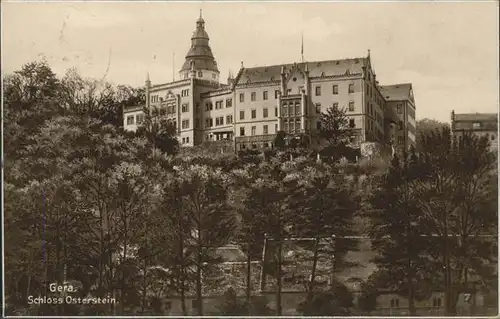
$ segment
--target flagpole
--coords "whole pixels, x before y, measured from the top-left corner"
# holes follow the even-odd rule
[[[302,30],[301,45],[301,61],[303,64],[304,60],[304,45],[303,36],[303,32]]]

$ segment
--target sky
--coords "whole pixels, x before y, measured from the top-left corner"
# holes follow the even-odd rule
[[[499,17],[498,2],[437,2],[285,2],[65,2],[2,2],[2,72],[8,73],[18,70],[26,63],[45,58],[57,75],[62,77],[68,68],[76,67],[83,76],[106,80],[115,84],[143,85],[148,71],[153,84],[165,83],[179,78],[178,73],[190,46],[190,40],[201,8],[212,48],[224,82],[230,69],[235,75],[242,64],[247,67],[300,62],[302,33],[304,38],[304,57],[307,62],[366,56],[370,48],[373,66],[380,84],[412,83],[416,102],[416,119],[429,118],[449,122],[452,109],[457,113],[480,112],[498,112],[499,81],[498,30]]]

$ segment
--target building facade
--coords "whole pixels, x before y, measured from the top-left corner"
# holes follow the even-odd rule
[[[490,142],[491,149],[496,153],[498,150],[498,114],[492,113],[474,113],[456,114],[453,110],[451,113],[451,126],[452,132],[455,136],[459,137],[466,133],[471,133],[480,136],[486,136]]]
[[[288,138],[304,137],[312,145],[319,144],[320,115],[334,105],[345,109],[349,120],[349,125],[356,134],[352,144],[358,147],[363,143],[373,143],[383,146],[393,145],[399,149],[408,148],[415,143],[415,104],[411,84],[380,86],[372,66],[369,51],[366,57],[326,61],[293,63],[247,68],[242,64],[236,76],[230,74],[225,84],[221,83],[219,69],[209,44],[209,38],[205,28],[205,22],[200,14],[185,61],[179,73],[181,80],[164,84],[152,85],[148,77],[146,81],[146,106],[153,115],[164,117],[176,125],[180,145],[191,146],[219,140],[232,140],[237,150],[272,147],[277,132],[285,131]],[[124,129],[135,131],[144,119],[139,107],[124,108]]]

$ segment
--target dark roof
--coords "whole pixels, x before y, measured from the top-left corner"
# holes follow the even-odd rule
[[[186,56],[185,61],[180,71],[185,71],[190,70],[193,66],[195,70],[205,69],[206,70],[210,70],[218,72],[218,67],[209,44],[209,37],[205,29],[204,20],[200,17],[196,23],[196,28],[191,39],[191,46]]]
[[[412,87],[411,83],[406,83],[402,84],[388,85],[380,86],[380,90],[382,95],[385,99],[387,101],[395,101],[410,100],[411,98],[411,93]]]
[[[141,105],[137,106],[138,105],[134,106],[126,106],[123,108],[123,112],[125,113],[137,111],[139,110],[143,110],[144,106],[145,105]]]
[[[210,70],[218,72],[218,67],[216,62],[214,58],[210,58],[206,57],[198,56],[193,57],[187,56],[185,61],[181,69],[181,71],[191,70],[191,60],[194,64],[194,69],[197,70]],[[199,47],[198,50],[202,50]]]
[[[498,114],[494,113],[463,113],[461,114],[455,114],[454,119],[456,121],[471,121],[475,122],[490,121],[497,121],[498,119]]]
[[[281,68],[284,67],[286,72],[290,72],[295,67],[296,67],[303,71],[307,63],[310,77],[333,76],[338,76],[345,75],[347,71],[351,74],[358,74],[362,73],[362,68],[367,66],[368,62],[368,58],[352,58],[350,59],[332,60],[309,62],[293,64],[285,64],[247,68],[242,68],[238,83],[241,83],[256,82],[280,81]]]

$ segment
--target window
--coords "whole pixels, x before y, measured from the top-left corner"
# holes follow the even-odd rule
[[[133,125],[134,123],[134,117],[135,116],[131,115],[127,117],[127,125]]]
[[[195,128],[200,128],[200,119],[196,119],[195,122]]]
[[[282,108],[282,116],[286,117],[287,115],[288,117],[288,108],[285,104]]]
[[[321,121],[317,121],[316,124],[316,128],[318,131],[321,130]]]
[[[213,119],[211,118],[207,118],[205,121],[205,127],[212,127],[213,125]]]
[[[245,118],[245,111],[243,110],[241,111],[240,112],[240,120],[244,120]]]
[[[203,77],[203,75],[202,71],[199,71],[198,73],[198,77]]]
[[[263,128],[263,134],[266,135],[268,134],[268,125],[264,125]]]
[[[294,108],[293,104],[289,104],[288,109],[289,116],[293,116],[294,114]]]
[[[227,99],[226,102],[226,108],[232,107],[232,99]]]
[[[349,90],[348,88],[349,92],[350,93],[354,93],[354,84],[349,84]]]
[[[290,96],[290,93],[291,95],[292,89],[288,89],[287,92]]]
[[[242,102],[244,102],[244,93],[240,93],[239,97],[239,101]]]
[[[256,135],[256,126],[252,126],[251,129],[251,134],[252,136]]]
[[[240,136],[245,136],[245,128],[244,127],[240,127]]]
[[[297,103],[295,106],[295,114],[297,115],[301,115],[301,108],[299,104]]]
[[[391,299],[391,308],[395,308],[399,307],[399,299],[395,298],[396,299]]]
[[[441,298],[434,298],[433,301],[433,307],[441,307],[442,303],[442,302]]]
[[[268,91],[264,91],[263,94],[263,100],[268,100]]]
[[[275,98],[276,100],[279,96],[280,91],[279,90],[275,90]]]
[[[493,133],[491,136],[491,140],[495,140],[495,136]]]
[[[183,136],[182,140],[182,144],[185,144],[185,138]]]
[[[181,125],[182,129],[188,129],[189,127],[189,119],[185,120],[182,120]]]
[[[479,129],[481,127],[481,123],[473,123],[473,129]]]
[[[402,106],[403,105],[399,104],[397,106],[397,114],[403,114],[402,110]]]
[[[174,119],[172,122],[172,127],[173,125],[174,129],[177,129],[177,123]]]
[[[338,95],[338,85],[333,85],[333,93],[334,95]]]
[[[187,103],[183,104],[182,105],[182,112],[188,112],[189,110],[189,104]]]
[[[321,86],[316,86],[315,89],[315,95],[317,96],[321,96]]]
[[[256,118],[256,111],[257,110],[253,109],[251,111],[251,118],[254,119]]]
[[[216,120],[216,126],[222,125],[224,124],[223,121],[224,117],[217,117]]]
[[[263,117],[266,118],[268,117],[268,110],[269,109],[265,108],[263,110]]]
[[[355,120],[353,119],[349,119],[349,127],[351,128],[355,128]]]
[[[288,132],[288,119],[285,119],[283,122],[283,130],[286,132]]]
[[[216,101],[216,109],[222,109],[223,107],[223,102],[221,99],[220,101]]]
[[[189,143],[189,137],[186,137],[186,143]]]
[[[226,123],[228,124],[232,124],[233,120],[233,119],[232,115],[227,115],[226,118]]]
[[[349,109],[347,109],[351,112],[355,111],[354,101],[350,101],[349,104]]]
[[[403,145],[404,143],[404,138],[402,136],[398,136],[398,143],[399,145]]]
[[[275,116],[278,117],[278,109],[276,106],[274,110],[275,110]]]
[[[197,299],[193,299],[191,303],[193,305],[191,305],[193,309],[198,309],[198,304],[199,304]]]
[[[399,126],[399,130],[404,130],[404,125],[403,121],[399,121],[398,126]]]
[[[159,111],[160,116],[164,116],[166,113],[166,109],[164,108],[160,108]]]
[[[317,114],[321,113],[321,103],[317,103],[315,104],[316,112],[317,113],[319,113]]]
[[[165,301],[165,304],[164,302],[166,312],[170,312],[172,308],[172,301]]]
[[[144,115],[142,114],[138,114],[136,117],[136,124],[139,125],[143,123],[144,119]]]
[[[251,92],[251,101],[255,101],[256,99],[256,92]]]
[[[184,97],[189,96],[189,89],[186,89],[181,91],[181,96]]]
[[[278,131],[278,124],[275,124],[275,133],[279,132]]]
[[[158,115],[158,109],[156,108],[155,107],[152,111],[152,116],[154,117]]]
[[[205,104],[205,109],[206,111],[210,111],[213,110],[213,104],[210,102],[209,102]]]

